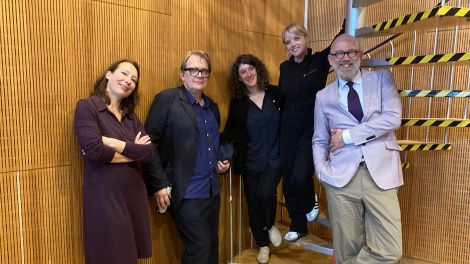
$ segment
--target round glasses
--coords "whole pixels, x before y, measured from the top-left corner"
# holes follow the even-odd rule
[[[335,52],[337,53],[330,53],[329,55],[336,57],[338,59],[342,59],[347,53],[347,55],[349,58],[353,58],[357,56],[361,51],[355,49],[351,49],[347,51],[340,51],[342,50]]]
[[[184,70],[189,72],[189,74],[193,77],[197,77],[199,74],[200,73],[202,77],[206,78],[210,76],[211,72],[209,69],[190,68],[185,68]]]

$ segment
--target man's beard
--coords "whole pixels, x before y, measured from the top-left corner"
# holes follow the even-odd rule
[[[345,81],[350,81],[356,76],[360,69],[360,61],[358,61],[354,63],[339,63],[332,66],[338,78],[339,78]],[[340,66],[342,64],[350,64],[351,66],[351,68],[349,70],[345,71],[342,70]]]

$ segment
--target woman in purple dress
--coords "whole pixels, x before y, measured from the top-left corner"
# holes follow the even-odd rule
[[[146,191],[139,164],[152,159],[153,153],[153,147],[139,119],[133,112],[138,102],[138,83],[140,75],[139,65],[131,60],[120,60],[109,66],[103,74],[98,77],[95,84],[93,93],[89,98],[81,100],[77,103],[74,120],[74,128],[84,159],[83,204],[83,221],[85,258],[87,264],[120,263],[124,264],[137,263],[137,258],[146,258],[151,257],[151,237],[148,205]]]

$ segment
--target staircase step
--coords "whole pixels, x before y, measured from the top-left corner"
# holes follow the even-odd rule
[[[408,32],[416,30],[423,30],[432,29],[438,27],[445,27],[458,25],[468,23],[470,20],[470,8],[455,7],[449,6],[441,6],[433,8],[424,11],[403,16],[385,21],[372,26],[373,27],[364,27],[356,30],[356,37],[372,37]]]
[[[384,1],[382,0],[354,0],[353,3],[353,7],[355,8],[362,7],[366,7],[376,3],[379,2]]]
[[[410,167],[410,163],[408,162],[404,162],[406,163],[402,163],[402,169],[408,169]]]
[[[424,55],[417,56],[399,57],[393,57],[384,59],[366,59],[362,61],[361,66],[364,67],[377,67],[392,66],[419,65],[433,63],[439,63],[450,62],[468,64],[470,61],[470,51],[465,53],[452,53],[446,54]]]
[[[452,119],[440,118],[436,119],[434,118],[403,118],[402,121],[401,126],[409,126],[430,127],[430,126],[437,127],[470,127],[470,120],[464,119]]]
[[[398,140],[398,143],[403,151],[428,151],[432,150],[436,151],[441,150],[451,150],[452,148],[451,144],[445,143],[422,142],[417,141],[405,140]]]
[[[470,97],[470,90],[399,90],[400,95],[403,97]]]

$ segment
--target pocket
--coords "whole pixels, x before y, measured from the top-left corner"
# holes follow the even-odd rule
[[[400,146],[398,145],[396,141],[385,141],[385,145],[387,149],[392,150],[400,151],[402,150]]]

